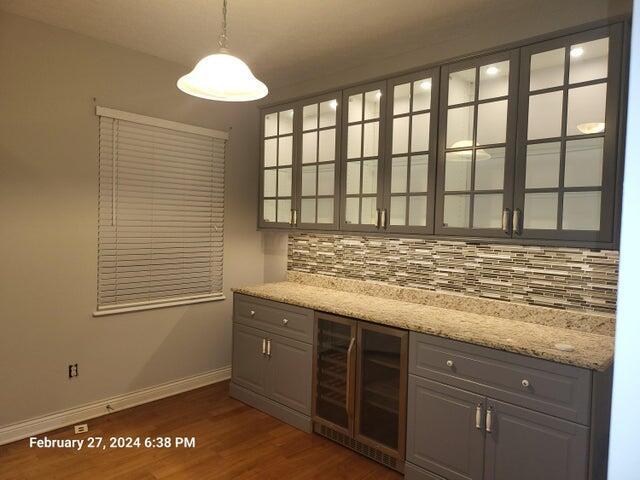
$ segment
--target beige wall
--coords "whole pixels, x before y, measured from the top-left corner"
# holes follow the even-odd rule
[[[185,71],[184,67],[19,17],[0,13],[0,376],[0,426],[145,387],[229,365],[231,345],[231,295],[227,301],[93,318],[96,301],[97,214],[97,121],[93,97],[99,105],[222,130],[232,128],[226,175],[225,268],[225,291],[233,285],[262,282],[264,273],[263,236],[256,231],[257,151],[258,114],[255,105],[214,103],[189,97],[176,90],[175,81]],[[79,378],[67,379],[67,364],[79,363]]]

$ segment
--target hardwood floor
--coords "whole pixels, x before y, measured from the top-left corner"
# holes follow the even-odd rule
[[[308,479],[399,480],[401,475],[366,458],[317,435],[307,434],[285,424],[228,396],[228,382],[223,382],[88,421],[90,432],[78,435],[69,427],[36,436],[54,439],[85,439],[92,437],[131,437],[195,437],[196,448],[152,448],[92,449],[30,448],[27,439],[0,447],[0,479],[129,479],[142,480],[165,479],[259,479],[263,480]]]

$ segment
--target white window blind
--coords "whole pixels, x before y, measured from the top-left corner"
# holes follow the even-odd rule
[[[227,137],[226,133],[98,107],[99,123],[99,226],[97,315],[171,305],[223,299],[223,278],[224,163]]]

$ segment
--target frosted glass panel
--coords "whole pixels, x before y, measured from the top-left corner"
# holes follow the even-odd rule
[[[377,222],[377,216],[376,201],[377,201],[375,197],[365,197],[361,199],[361,223],[366,224],[375,225]]]
[[[561,86],[564,82],[564,73],[565,47],[540,53],[531,56],[530,71],[530,90],[535,90],[552,87]]]
[[[524,205],[524,229],[550,229],[555,230],[557,227],[557,219],[558,197],[558,193],[526,193]]]
[[[273,168],[272,170],[264,170],[264,178],[263,197],[276,197],[276,172]]]
[[[356,161],[357,162],[347,162],[347,169],[346,186],[347,194],[356,194],[360,193],[360,162]]]
[[[391,184],[391,193],[405,193],[407,190],[407,175],[408,161],[407,157],[398,157],[392,159]]]
[[[558,187],[559,180],[560,150],[560,142],[550,142],[552,143],[533,144],[527,146],[526,169],[526,179],[525,184],[526,188],[543,188]]]
[[[597,40],[574,45],[571,46],[569,79],[570,83],[575,83],[605,78],[607,77],[608,65],[608,55],[609,43],[608,38],[603,38]]]
[[[601,203],[600,192],[565,192],[563,203],[562,228],[565,230],[579,230],[596,231],[600,229],[600,207]]]
[[[478,150],[476,153],[475,176],[475,190],[502,190],[504,186],[505,148],[492,148],[494,149]]]
[[[265,115],[264,120],[264,136],[266,137],[273,136],[277,135],[277,113],[273,113]],[[275,204],[274,207],[274,216],[273,221],[275,221]]]
[[[291,109],[279,113],[279,135],[287,134],[291,134],[293,130],[293,110]]]
[[[474,228],[501,228],[501,224],[503,205],[503,198],[502,194],[480,194],[474,196],[474,202],[473,225]]]
[[[347,158],[357,158],[361,157],[361,143],[362,125],[358,124],[356,125],[348,126],[347,143]]]
[[[468,228],[469,226],[470,199],[469,195],[446,195],[444,198],[444,215],[443,222],[445,227],[464,228]]]
[[[390,225],[406,225],[406,196],[392,196],[390,204],[390,217],[389,219]]]
[[[406,117],[395,118],[393,121],[392,154],[398,154],[407,153],[408,149],[409,131],[409,117],[405,116]]]
[[[472,151],[464,151],[460,152],[451,152],[446,154],[445,175],[445,191],[457,191],[470,190],[471,186],[471,175],[472,155]]]
[[[276,166],[277,162],[277,138],[273,138],[264,141],[264,167]]]
[[[362,119],[362,101],[363,97],[362,94],[357,94],[349,97],[348,106],[348,121],[349,123],[363,120]]]
[[[378,122],[377,122],[372,122],[364,124],[364,138],[363,153],[363,157],[376,156],[378,155],[379,124]]]
[[[316,199],[302,199],[301,202],[300,223],[315,223],[315,207]]]
[[[475,83],[476,69],[472,68],[464,71],[454,72],[449,74],[449,84],[448,105],[452,105],[469,102],[475,100]]]
[[[393,114],[396,115],[401,114],[408,113],[410,109],[410,98],[411,100],[410,89],[411,85],[408,83],[400,85],[396,85],[394,88],[394,95]]]
[[[564,184],[568,187],[600,186],[602,182],[603,147],[604,139],[602,137],[579,140],[566,141],[565,172]]]
[[[346,206],[345,219],[346,223],[351,224],[359,224],[359,198],[346,198]]]
[[[378,170],[377,172],[378,160],[368,160],[362,162],[362,194],[375,194],[377,191],[377,180]]]
[[[413,112],[417,111],[430,109],[431,99],[432,82],[431,78],[427,78],[413,82]]]
[[[319,123],[319,128],[327,127],[335,125],[336,121],[337,100],[334,99],[320,103],[319,110],[320,110]]]
[[[595,133],[599,133],[605,130],[606,87],[606,83],[574,88],[569,90],[568,110],[567,123],[567,135],[575,135]]]
[[[278,149],[278,165],[292,165],[292,136],[287,136],[285,137],[279,137],[278,140],[279,144]]]
[[[365,92],[364,118],[365,120],[378,118],[380,115],[380,100],[382,94],[380,90],[374,90],[376,91]]]
[[[428,155],[416,155],[411,157],[410,189],[411,193],[427,192],[428,184]]]
[[[508,103],[506,99],[502,101],[486,103],[478,105],[478,112],[477,145],[484,145],[501,143],[505,143],[506,136],[507,114],[507,109]]]
[[[308,105],[303,107],[303,129],[305,130],[316,129],[318,123],[317,112],[318,108],[316,103],[312,105]]]
[[[427,151],[429,148],[429,139],[430,117],[430,113],[428,113],[414,115],[412,118],[411,151],[414,152]]]
[[[562,112],[562,105],[563,93],[560,91],[530,96],[528,118],[528,139],[537,139],[559,137],[561,134]]]
[[[446,147],[451,148],[472,147],[474,115],[474,106],[468,106],[459,108],[449,109],[447,116],[447,138]]]
[[[335,152],[336,148],[335,139],[335,129],[330,129],[326,130],[319,131],[319,141],[318,162],[335,161]]]
[[[312,132],[304,133],[302,137],[302,163],[311,163],[316,162],[317,138],[317,132]]]
[[[334,191],[334,164],[324,164],[322,165],[318,165],[318,195],[333,195]]]
[[[410,226],[426,226],[427,204],[427,196],[410,196],[409,199],[409,222],[408,222]]]
[[[277,200],[277,222],[282,223],[290,223],[291,219],[291,200],[288,199],[284,200]]]
[[[333,223],[334,200],[331,198],[322,198],[317,200],[317,223]]]
[[[264,200],[263,205],[263,217],[264,221],[271,222],[276,222],[276,200]]]
[[[278,170],[278,197],[286,197],[291,195],[292,177],[292,168],[282,168]]]
[[[302,181],[301,194],[304,196],[312,196],[316,194],[316,166],[314,165],[312,166],[304,166],[302,169]]]
[[[509,91],[509,61],[500,62],[491,64],[480,67],[479,74],[480,79],[479,90],[479,100],[499,97],[508,95]]]

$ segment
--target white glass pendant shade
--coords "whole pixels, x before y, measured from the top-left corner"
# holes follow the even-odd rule
[[[240,59],[228,53],[226,49],[222,48],[219,53],[206,56],[199,61],[191,72],[183,76],[178,80],[177,85],[180,90],[190,95],[211,100],[235,102],[256,100],[264,97],[269,93],[266,85],[255,77],[248,66]]]

